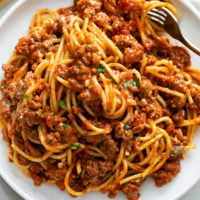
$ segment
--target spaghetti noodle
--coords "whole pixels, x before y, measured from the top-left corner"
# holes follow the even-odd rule
[[[196,128],[200,121],[200,70],[191,67],[190,56],[185,48],[171,45],[166,37],[162,36],[162,31],[147,15],[150,10],[156,7],[166,7],[177,17],[177,10],[169,3],[159,1],[131,0],[78,0],[74,6],[69,8],[63,8],[53,11],[46,9],[37,11],[31,23],[29,34],[20,39],[11,58],[3,67],[5,78],[1,83],[1,91],[3,95],[0,101],[0,120],[3,127],[2,133],[9,149],[9,159],[15,163],[24,173],[33,179],[36,186],[42,183],[55,184],[73,196],[81,196],[92,190],[104,192],[109,192],[109,197],[115,197],[120,190],[131,200],[139,199],[139,187],[147,177],[152,177],[155,181],[157,186],[161,186],[172,180],[180,172],[180,161],[187,151],[195,147],[192,142]]]

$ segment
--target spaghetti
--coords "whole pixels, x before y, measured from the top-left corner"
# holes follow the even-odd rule
[[[139,189],[143,181],[148,177],[152,177],[155,181],[157,186],[161,186],[172,180],[180,172],[180,161],[187,151],[195,147],[192,142],[197,126],[200,122],[200,70],[191,67],[190,56],[185,48],[171,45],[166,37],[162,36],[162,31],[146,14],[155,7],[166,7],[177,17],[177,10],[169,3],[159,1],[131,0],[79,0],[73,7],[60,9],[53,11],[46,9],[37,11],[31,23],[29,34],[20,39],[11,58],[3,67],[5,78],[1,83],[0,120],[3,127],[2,133],[9,149],[9,160],[14,162],[24,173],[33,179],[36,186],[42,183],[55,184],[73,196],[81,196],[92,190],[110,193],[108,197],[115,197],[119,191],[124,192],[128,199],[135,200],[139,198]]]

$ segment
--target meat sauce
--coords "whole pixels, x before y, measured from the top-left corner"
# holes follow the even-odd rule
[[[120,140],[128,141],[126,151],[130,153],[137,149],[137,142],[136,138],[137,134],[144,135],[145,123],[149,120],[156,120],[164,116],[171,116],[174,123],[179,123],[183,121],[186,115],[185,108],[188,106],[186,100],[178,97],[160,93],[167,101],[167,109],[163,109],[157,99],[158,91],[154,85],[160,85],[180,92],[185,93],[188,87],[183,76],[179,72],[174,76],[170,76],[166,79],[154,78],[146,75],[142,76],[139,86],[127,86],[135,102],[134,112],[131,115],[130,120],[126,123],[126,127],[121,123],[114,120],[109,125],[106,119],[99,120],[103,123],[98,125],[98,127],[109,126],[114,131],[109,135],[99,135],[85,138],[70,124],[74,117],[73,112],[78,113],[82,108],[81,106],[72,108],[72,113],[61,117],[50,111],[49,105],[44,110],[39,95],[42,88],[49,89],[47,85],[41,86],[35,93],[31,103],[26,107],[22,107],[20,103],[24,95],[29,82],[36,82],[37,78],[32,72],[49,51],[54,52],[58,50],[57,40],[60,39],[63,24],[67,24],[78,11],[84,18],[89,17],[99,28],[104,29],[106,24],[112,28],[106,34],[111,39],[124,55],[124,65],[128,68],[134,68],[134,66],[141,66],[141,61],[144,55],[148,57],[147,65],[152,65],[159,59],[164,58],[172,61],[179,69],[183,69],[191,65],[190,56],[185,48],[176,46],[171,46],[165,37],[160,37],[159,41],[151,40],[142,45],[135,19],[129,19],[128,12],[132,10],[140,15],[143,9],[144,1],[132,0],[109,0],[105,1],[101,0],[79,0],[74,7],[67,9],[59,9],[60,19],[48,27],[49,35],[39,30],[32,31],[28,36],[22,37],[18,42],[15,48],[16,54],[28,57],[29,71],[17,84],[12,80],[18,68],[11,64],[4,64],[2,67],[6,78],[1,82],[1,90],[3,97],[0,101],[0,114],[6,120],[11,121],[11,118],[16,120],[10,131],[2,130],[3,138],[8,145],[11,145],[11,137],[13,134],[17,135],[22,129],[29,133],[32,138],[38,139],[36,132],[38,125],[43,123],[49,131],[47,138],[47,142],[51,145],[61,144],[64,140],[72,144],[80,141],[85,144],[98,146],[101,151],[107,156],[108,160],[101,160],[82,152],[78,156],[81,160],[81,165],[84,172],[80,176],[74,170],[69,184],[75,190],[79,191],[91,185],[97,185],[102,183],[112,171],[115,163],[115,159],[120,149]],[[98,49],[92,44],[88,43],[80,46],[76,54],[71,56],[77,59],[66,68],[66,64],[58,64],[56,72],[63,80],[68,80],[72,88],[79,93],[78,100],[83,104],[89,105],[95,113],[100,115],[102,108],[102,101],[100,89],[95,85],[84,85],[85,81],[92,78],[92,76],[97,75],[97,70],[94,66],[99,63],[102,58]],[[49,166],[47,170],[37,163],[32,163],[29,172],[36,186],[49,180],[53,180],[61,190],[64,190],[64,179],[67,169],[67,164],[59,163],[56,159],[48,158]],[[158,187],[160,187],[169,182],[180,172],[180,156],[168,160],[160,169],[151,175]],[[121,190],[129,200],[136,200],[140,198],[139,190],[143,180],[127,183],[110,192],[109,196],[113,197]],[[174,146],[180,146],[185,144],[185,135],[182,130],[175,127],[168,127],[164,124],[171,137],[175,135],[178,141]],[[198,114],[200,114],[200,96],[198,92],[195,88],[189,88],[192,92],[192,96],[194,99],[193,108],[197,109]],[[21,145],[24,151],[28,151],[19,137],[18,145]],[[25,164],[28,161],[21,159],[21,163]],[[71,126],[64,128],[67,122]],[[53,42],[48,39],[54,38]],[[124,82],[129,81],[125,79]]]

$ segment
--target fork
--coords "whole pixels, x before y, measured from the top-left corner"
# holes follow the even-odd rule
[[[157,24],[162,28],[170,35],[174,38],[180,41],[181,42],[190,49],[197,54],[200,55],[200,50],[192,44],[186,39],[184,37],[182,34],[178,24],[178,22],[175,16],[166,8],[155,8],[148,12],[148,16],[149,15],[151,20]]]

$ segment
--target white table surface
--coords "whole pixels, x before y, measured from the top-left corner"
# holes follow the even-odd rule
[[[0,176],[0,200],[23,200],[23,198],[22,198],[11,189],[4,181]],[[200,191],[199,193],[200,187],[200,180],[192,189],[183,196],[180,200],[200,200]],[[2,8],[0,8],[0,19],[4,13],[18,0],[12,0],[12,1]],[[190,0],[195,6],[200,12],[200,0]],[[39,200],[38,198],[37,200]]]

